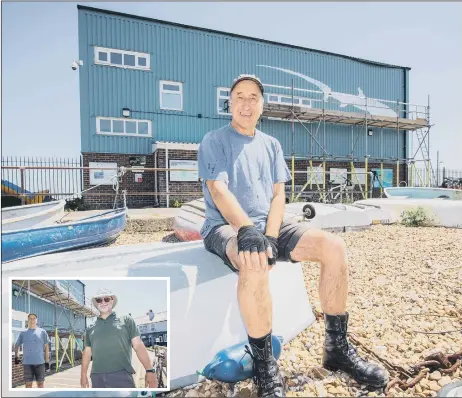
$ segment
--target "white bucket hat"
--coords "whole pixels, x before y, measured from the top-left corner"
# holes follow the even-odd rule
[[[104,297],[112,297],[113,299],[113,304],[112,308],[116,308],[115,307],[117,304],[118,300],[116,295],[109,290],[104,288],[102,288],[98,290],[98,291],[92,298],[92,302],[95,307],[98,308],[98,306],[95,299],[97,298]]]

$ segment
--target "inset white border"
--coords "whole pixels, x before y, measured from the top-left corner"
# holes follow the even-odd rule
[[[133,391],[166,392],[170,391],[170,367],[171,369],[170,355],[170,277],[95,277],[83,278],[61,277],[48,277],[44,278],[40,276],[36,277],[8,277],[9,298],[8,325],[9,325],[8,338],[8,364],[9,368],[8,373],[8,386],[9,392],[24,392],[26,393],[30,391],[39,392],[79,391],[104,391],[108,392],[113,391]],[[59,389],[55,388],[31,388],[25,389],[12,388],[12,359],[13,357],[11,352],[12,342],[11,323],[12,325],[12,280],[76,280],[84,282],[97,280],[110,281],[118,280],[121,281],[131,280],[129,281],[142,280],[161,281],[163,280],[167,282],[167,376],[166,387],[153,389],[147,388],[92,388],[86,389],[82,388],[78,389],[68,388]],[[46,376],[45,381],[46,384]]]

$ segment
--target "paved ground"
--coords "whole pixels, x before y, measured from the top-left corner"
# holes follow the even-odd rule
[[[58,389],[63,388],[73,388],[80,389],[80,383],[81,365],[45,377],[45,381],[44,388],[54,388]],[[137,388],[145,388],[144,380],[145,374],[144,368],[138,359],[133,349],[132,352],[132,365],[137,373],[134,376],[135,383]],[[91,383],[90,375],[92,362],[90,363],[88,374],[89,383]],[[154,361],[154,353],[148,350],[150,356]],[[16,389],[25,388],[25,384],[17,387]],[[35,389],[36,385],[34,381],[33,386]]]
[[[138,220],[161,219],[174,218],[178,213],[180,208],[147,208],[143,209],[128,209],[128,219]],[[71,212],[67,213],[64,220],[75,220],[84,218],[100,214],[110,210],[91,210],[85,211]]]

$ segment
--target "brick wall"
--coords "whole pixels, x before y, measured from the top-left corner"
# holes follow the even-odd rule
[[[142,175],[142,182],[135,182],[135,173],[131,172],[127,172],[122,178],[119,188],[119,192],[126,190],[129,195],[127,195],[127,208],[133,208],[156,207],[154,191],[155,191],[154,171],[138,173]],[[115,196],[115,192],[111,185],[103,185],[89,191],[90,195],[84,195],[84,202],[87,209],[109,209],[113,207]],[[89,167],[89,162],[98,162],[117,163],[118,166],[130,167],[129,158],[137,155],[113,154],[87,153],[83,153],[83,167]],[[90,188],[90,178],[89,169],[83,171],[83,178],[84,190]],[[145,167],[150,168],[154,167],[153,155],[147,155]],[[119,200],[119,207],[123,203]],[[135,197],[133,193],[139,193]],[[100,195],[95,196],[95,194],[104,194]]]
[[[154,194],[155,190],[155,184],[154,171],[145,171],[142,175],[142,182],[135,182],[135,174],[129,171],[125,174],[120,185],[120,191],[127,190],[127,207],[132,208],[155,207],[166,207],[167,202],[166,189],[166,171],[157,171],[158,197],[158,203]],[[169,181],[169,201],[171,207],[202,197],[202,188],[200,182],[181,182]],[[112,208],[114,200],[114,191],[111,186],[101,186],[90,191],[93,195],[84,195],[85,206],[89,209],[107,209]],[[120,166],[130,167],[129,158],[136,155],[112,154],[83,153],[83,166],[88,167],[90,162],[115,162]],[[197,160],[197,150],[168,150],[169,160]],[[166,168],[166,158],[164,149],[158,149],[157,154],[157,165],[154,165],[154,155],[146,155],[146,168]],[[334,168],[345,168],[351,172],[350,162],[344,161],[329,161],[325,163],[328,170]],[[295,170],[306,171],[309,166],[309,160],[295,160]],[[303,185],[307,180],[307,175],[303,173],[295,173],[295,185]],[[393,169],[393,185],[396,185],[396,163],[384,163],[384,169]],[[406,181],[407,175],[407,166],[400,164],[400,181]],[[84,189],[89,188],[89,170],[84,170]],[[368,168],[380,168],[380,163],[374,162],[368,162]],[[353,162],[355,168],[364,168],[364,162]],[[373,189],[373,196],[378,197],[381,189]],[[291,159],[285,161],[291,171]],[[321,163],[313,160],[313,169]],[[102,193],[107,195],[94,196],[95,193]]]

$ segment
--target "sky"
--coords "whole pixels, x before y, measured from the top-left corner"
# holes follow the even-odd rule
[[[446,168],[461,169],[462,125],[458,120],[462,102],[462,26],[460,22],[462,3],[402,3],[398,2],[378,3],[359,2],[355,3],[172,3],[84,2],[90,6],[235,33],[338,53],[386,63],[410,67],[410,104],[427,105],[430,96],[431,118],[432,125],[430,143],[433,167],[436,168],[436,152]],[[78,73],[70,68],[72,61],[78,58],[77,3],[10,3],[2,2],[2,155],[77,157],[80,153],[80,122]]]
[[[100,288],[110,289],[118,297],[118,303],[114,310],[118,315],[128,315],[130,312],[133,318],[145,315],[151,308],[154,313],[167,311],[167,280],[134,280],[130,278],[122,280],[81,280],[85,285],[85,296],[89,299],[95,295]]]

